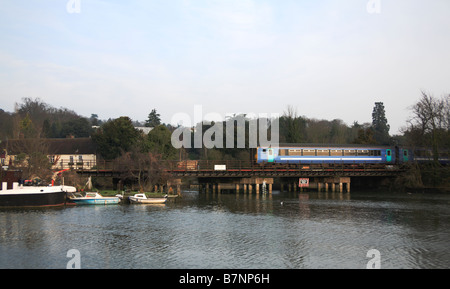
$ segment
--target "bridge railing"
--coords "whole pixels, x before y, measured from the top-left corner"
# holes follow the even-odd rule
[[[296,163],[256,163],[252,161],[226,160],[228,161],[214,161],[188,160],[186,161],[166,161],[165,166],[168,171],[249,171],[283,171],[290,170],[288,171],[302,170],[300,171],[316,170],[351,171],[349,170],[360,171],[371,171],[388,170],[390,169],[395,170],[394,166],[389,167],[384,164],[349,163],[338,162],[334,163],[325,162],[321,163],[300,164]]]
[[[196,172],[241,171],[271,171],[275,172],[280,171],[307,171],[322,170],[345,171],[375,171],[398,170],[393,166],[386,166],[385,164],[343,163],[338,162],[334,163],[315,163],[307,164],[285,163],[279,163],[275,164],[271,163],[259,164],[252,161],[236,160],[224,160],[220,161],[202,160],[185,160],[183,161],[164,161],[158,162],[161,168],[169,172]],[[99,160],[95,166],[86,167],[77,167],[76,170],[97,171],[109,171],[122,172],[132,169],[133,165],[129,163],[123,163],[116,161],[107,161]]]

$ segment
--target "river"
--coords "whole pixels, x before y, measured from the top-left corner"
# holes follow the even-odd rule
[[[331,193],[281,193],[276,191],[271,195],[208,194],[185,191],[182,198],[173,199],[164,205],[131,205],[83,206],[54,209],[0,209],[0,268],[44,268],[64,269],[71,262],[76,262],[82,268],[120,269],[124,268],[163,269],[299,269],[342,268],[364,269],[370,261],[382,269],[401,268],[450,268],[450,194],[420,194],[373,192]],[[71,255],[66,254],[73,249],[79,254]],[[367,254],[374,248],[378,255]]]

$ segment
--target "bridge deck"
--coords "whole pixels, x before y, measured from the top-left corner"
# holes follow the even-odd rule
[[[323,163],[315,164],[268,164],[262,165],[247,161],[190,161],[165,161],[159,164],[163,170],[175,177],[225,178],[240,177],[244,178],[251,177],[330,177],[338,176],[345,177],[370,176],[395,176],[405,171],[397,166],[389,166],[378,164],[344,164],[340,163],[328,164]],[[78,169],[77,172],[81,174],[100,176],[119,176],[126,172],[139,170],[131,165],[118,164],[113,162],[104,162],[98,164],[95,169]]]

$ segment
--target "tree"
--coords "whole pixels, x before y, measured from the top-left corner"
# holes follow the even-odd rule
[[[13,138],[14,134],[13,133],[13,117],[10,113],[6,112],[2,109],[0,109],[0,141],[5,140],[11,138]]]
[[[304,140],[303,133],[306,127],[306,122],[303,118],[298,116],[296,109],[289,105],[280,120],[280,126],[282,131],[282,135],[285,135],[284,141],[287,143],[300,143]]]
[[[389,125],[385,115],[385,111],[384,104],[381,102],[376,102],[373,110],[372,117],[372,126],[374,135],[374,139],[380,144],[386,145],[390,143],[390,134],[389,136],[390,125]]]
[[[91,133],[92,129],[91,125],[89,123],[88,119],[81,117],[80,118],[69,120],[63,123],[62,123],[60,135],[61,138],[69,136],[69,135],[75,137],[89,137]]]
[[[160,155],[149,152],[141,152],[139,145],[134,145],[130,150],[130,151],[123,154],[114,160],[115,167],[120,167],[123,172],[121,176],[123,183],[130,180],[133,182],[137,179],[139,187],[139,190],[145,191],[149,191],[157,184],[166,184],[170,179],[170,175],[164,170]]]
[[[405,134],[414,137],[411,142],[420,146],[431,146],[434,160],[437,162],[439,155],[439,147],[442,146],[448,147],[449,133],[450,126],[449,125],[449,104],[450,94],[440,99],[436,98],[422,91],[422,98],[411,108],[413,116],[409,121],[409,127]]]
[[[121,117],[111,121],[106,122],[96,133],[94,133],[92,137],[98,146],[99,152],[104,159],[111,160],[119,157],[122,153],[130,150],[134,144],[138,143],[141,135],[139,131],[135,129],[130,118],[126,117]]]
[[[160,114],[157,113],[155,109],[154,108],[148,116],[148,118],[145,122],[145,126],[148,127],[156,127],[160,125],[161,123]]]
[[[167,127],[163,125],[159,125],[149,132],[145,141],[145,145],[148,150],[149,151],[155,154],[160,154],[163,159],[167,160],[171,160],[176,159],[177,155],[177,150],[172,146],[171,141],[171,133]]]
[[[51,165],[49,161],[48,154],[48,144],[45,139],[37,138],[28,138],[10,142],[9,151],[13,151],[17,154],[17,158],[14,160],[15,164],[14,165],[18,167],[22,170],[24,178],[32,178],[37,177],[48,180],[51,175]]]
[[[89,120],[92,126],[97,126],[101,125],[101,121],[98,119],[98,115],[96,114],[91,114],[91,118],[90,116]]]
[[[359,129],[358,128],[357,136],[353,142],[353,143],[358,144],[374,144],[377,142],[374,138],[374,132],[372,127],[368,124],[364,124],[362,125],[358,125]]]
[[[27,113],[25,117],[19,122],[20,132],[24,138],[32,138],[36,136],[36,132],[35,127],[28,113]]]

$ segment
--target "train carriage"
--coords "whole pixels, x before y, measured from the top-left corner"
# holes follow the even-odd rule
[[[331,147],[324,147],[315,146],[311,147],[275,147],[265,148],[261,147],[257,149],[257,163],[312,164],[392,164],[396,163],[395,148],[385,147]]]
[[[412,162],[424,163],[433,161],[433,154],[431,149],[427,148],[419,148],[413,149],[405,147],[393,146],[394,147],[384,146],[344,145],[297,145],[299,146],[289,145],[291,146],[267,147],[258,147],[256,155],[257,159],[257,163],[262,164],[272,163],[285,164],[370,164],[397,165],[401,165]],[[446,150],[440,150],[438,160],[441,165],[450,165],[450,152]]]

